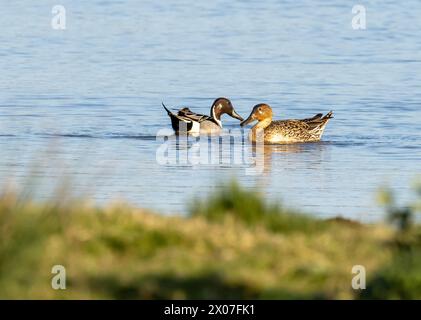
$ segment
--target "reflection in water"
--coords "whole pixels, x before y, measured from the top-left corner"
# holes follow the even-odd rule
[[[263,174],[271,174],[272,170],[272,166],[280,166],[287,168],[291,166],[295,167],[303,165],[313,170],[317,170],[319,164],[320,166],[325,156],[325,152],[329,143],[325,142],[316,142],[312,143],[286,144],[276,145],[272,144],[270,145],[266,144],[263,149],[259,148],[252,144],[252,149],[255,156],[262,149],[264,153],[264,167]]]
[[[161,145],[157,149],[156,157],[159,164],[169,166],[212,166],[222,168],[226,167],[233,168],[245,168],[244,175],[269,175],[272,171],[272,166],[285,168],[301,166],[313,170],[318,170],[318,166],[321,165],[325,157],[325,152],[328,147],[329,143],[325,142],[290,144],[274,145],[250,143],[246,135],[243,130],[241,135],[225,134],[221,136],[199,135],[201,136],[175,135],[171,133],[167,136],[160,136]]]

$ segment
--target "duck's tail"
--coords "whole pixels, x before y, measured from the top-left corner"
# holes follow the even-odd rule
[[[314,136],[316,141],[320,140],[324,132],[326,126],[329,121],[329,120],[333,118],[333,111],[329,111],[326,115],[318,114],[314,117],[310,119],[306,119],[308,120],[306,122],[309,127],[311,132]]]
[[[320,113],[311,118],[304,119],[301,121],[303,121],[309,126],[311,130],[319,128],[324,127],[331,118],[333,118],[333,111],[331,111],[327,113],[324,117],[322,113]]]
[[[165,105],[162,101],[162,105],[167,112],[169,116],[174,115]]]
[[[192,125],[191,121],[188,120],[172,112],[165,106],[163,102],[162,101],[162,105],[167,112],[171,120],[172,127],[174,130],[174,131],[178,132],[181,130],[187,131],[191,130]]]
[[[333,118],[333,111],[329,111],[322,119],[324,120],[328,120],[332,118]]]

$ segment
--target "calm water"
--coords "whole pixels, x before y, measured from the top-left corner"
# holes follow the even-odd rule
[[[137,205],[170,213],[184,212],[192,197],[206,195],[234,176],[248,189],[260,189],[270,198],[322,216],[342,215],[363,220],[380,219],[382,215],[374,200],[376,189],[386,182],[398,190],[400,202],[410,198],[410,183],[420,173],[421,147],[421,5],[420,1],[365,1],[367,9],[367,30],[352,30],[351,25],[353,3],[348,1],[234,1],[227,5],[225,1],[175,1],[171,4],[155,1],[61,0],[67,11],[67,30],[59,31],[51,29],[51,9],[57,1],[26,1],[0,2],[0,182],[34,183],[28,176],[35,178],[37,197],[46,198],[57,183],[57,176],[70,176],[73,193],[94,196],[100,203],[121,197]],[[336,118],[328,124],[322,143],[268,148],[265,153],[265,169],[262,175],[246,175],[244,166],[230,165],[163,166],[156,162],[156,151],[163,141],[154,139],[158,130],[170,127],[169,120],[160,105],[162,101],[171,106],[187,105],[206,114],[212,101],[217,96],[229,96],[240,115],[247,116],[254,104],[265,101],[271,105],[277,118],[304,117],[334,109]],[[237,120],[224,118],[227,129],[237,129]],[[169,139],[170,146],[176,147],[174,140]]]

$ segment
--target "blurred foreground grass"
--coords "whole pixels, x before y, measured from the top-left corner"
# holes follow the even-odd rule
[[[368,298],[421,298],[421,233],[418,224],[399,232],[385,225],[365,225],[342,219],[319,220],[267,203],[257,193],[245,191],[233,183],[205,200],[193,203],[188,217],[167,217],[121,204],[100,208],[75,202],[41,204],[20,198],[12,193],[4,193],[0,198],[0,298],[49,299],[91,299],[222,298],[317,299]],[[364,265],[367,272],[367,290],[354,291],[351,287],[353,265]],[[67,276],[67,290],[52,290],[51,285],[53,265],[65,265]]]

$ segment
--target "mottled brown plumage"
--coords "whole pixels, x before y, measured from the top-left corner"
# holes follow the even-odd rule
[[[256,138],[261,132],[264,136],[263,141],[266,143],[288,143],[307,142],[320,141],[327,123],[333,116],[333,112],[331,111],[324,116],[320,113],[311,118],[309,118],[298,120],[282,120],[272,121],[273,112],[270,106],[266,104],[258,104],[253,109],[249,117],[241,123],[241,127],[256,120],[259,122],[251,129],[249,136],[250,140],[253,141],[260,140]]]

